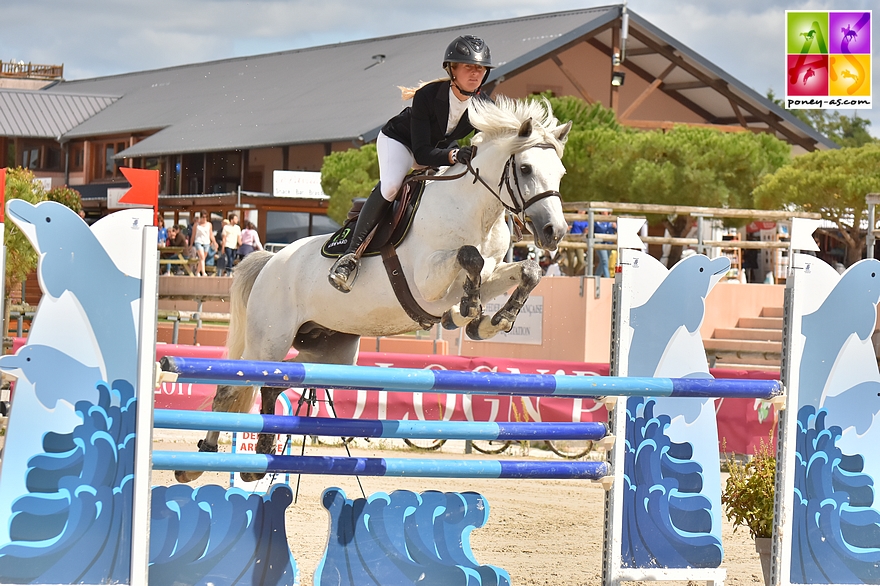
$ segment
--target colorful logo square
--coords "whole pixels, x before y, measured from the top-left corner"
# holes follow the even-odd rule
[[[871,54],[871,13],[864,11],[858,12],[829,12],[829,45],[830,53],[851,54]]]
[[[828,12],[788,11],[787,16],[787,54],[828,54]]]
[[[829,77],[828,70],[829,57],[824,55],[800,54],[802,55],[788,55],[787,95],[796,96],[827,96],[829,88],[828,81]]]
[[[830,79],[829,88],[829,96],[867,96],[871,95],[870,67],[871,63],[870,55],[829,55],[829,64]]]

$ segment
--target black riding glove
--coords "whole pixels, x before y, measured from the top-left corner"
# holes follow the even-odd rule
[[[455,162],[465,164],[465,165],[469,164],[473,157],[475,149],[471,146],[465,146],[458,149],[455,155]]]

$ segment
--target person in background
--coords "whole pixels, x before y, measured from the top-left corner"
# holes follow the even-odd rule
[[[158,247],[165,247],[167,243],[168,237],[168,231],[165,226],[164,219],[161,215],[158,218]]]
[[[239,223],[239,216],[231,213],[228,219],[228,224],[223,227],[221,243],[221,251],[225,256],[225,274],[231,276],[238,251],[238,249],[241,244],[241,236],[242,232]]]
[[[594,238],[600,243],[611,243],[612,241],[600,239],[599,235],[606,234],[612,234],[616,233],[616,222],[598,220],[594,222]],[[607,278],[610,277],[609,260],[609,255],[611,251],[607,249],[596,249],[598,261],[595,271],[596,275]],[[602,211],[601,215],[608,215],[608,211]]]
[[[176,225],[172,225],[169,230],[169,236],[167,242],[167,246],[185,248],[187,247],[187,239],[181,227]],[[172,275],[171,265],[166,263],[166,268],[165,275]]]
[[[249,221],[244,221],[245,229],[241,231],[240,241],[240,245],[238,248],[238,254],[239,258],[243,258],[255,250],[263,250],[255,225]]]
[[[208,220],[208,211],[202,210],[196,223],[193,228],[192,237],[192,244],[196,251],[198,258],[197,276],[207,276],[206,265],[206,259],[211,249],[217,250],[217,244],[213,232],[213,226]]]

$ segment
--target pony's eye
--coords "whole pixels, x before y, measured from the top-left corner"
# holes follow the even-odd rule
[[[532,172],[532,166],[528,164],[524,164],[520,166],[520,171],[522,175],[530,175]]]

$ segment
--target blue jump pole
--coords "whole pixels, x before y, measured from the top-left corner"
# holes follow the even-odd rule
[[[607,435],[606,423],[594,422],[561,423],[545,422],[475,422],[345,419],[233,413],[186,411],[157,409],[154,414],[154,428],[204,430],[346,437],[436,439],[508,440],[600,440]]]
[[[170,451],[155,451],[152,456],[154,469],[203,471],[312,474],[333,475],[413,477],[544,479],[582,479],[599,480],[608,474],[608,464],[604,462],[556,461],[459,460],[403,458],[370,458],[210,453],[201,453]]]
[[[773,380],[731,379],[688,379],[633,377],[591,377],[545,374],[519,374],[316,364],[289,362],[270,362],[174,357],[164,357],[161,361],[162,370],[177,374],[179,382],[202,382],[240,386],[309,387],[416,392],[436,392],[464,394],[565,397],[570,398],[616,396],[729,398],[753,398],[770,399],[783,393],[782,383]]]

